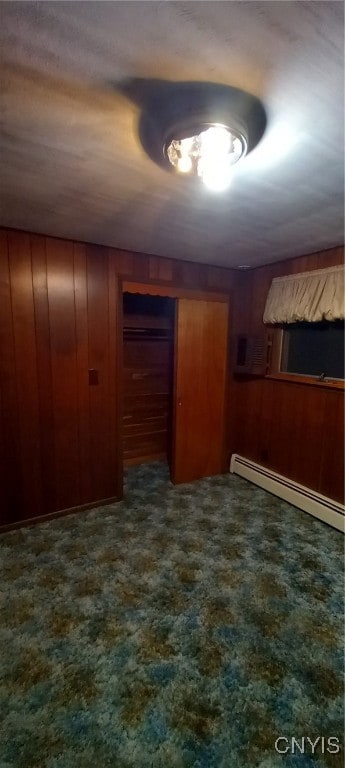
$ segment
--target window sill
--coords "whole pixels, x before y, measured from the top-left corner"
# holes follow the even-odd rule
[[[294,383],[311,386],[324,388],[328,389],[345,390],[345,381],[331,380],[321,381],[315,378],[307,376],[291,374],[287,373],[278,373],[271,373],[266,375],[266,379],[289,382]]]

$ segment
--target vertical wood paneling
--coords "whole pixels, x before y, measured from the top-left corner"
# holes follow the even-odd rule
[[[273,421],[273,417],[271,405],[272,396],[279,399],[279,390],[275,390],[268,386],[267,385],[268,381],[262,380],[261,403],[260,426],[260,441],[257,452],[257,461],[267,467],[271,467],[271,453],[275,448],[271,433]]]
[[[286,437],[282,442],[286,442],[288,449],[286,468],[284,462],[282,465],[288,477],[316,490],[321,490],[320,479],[322,456],[322,447],[324,423],[324,416],[327,398],[329,393],[324,389],[287,384],[284,386],[289,388],[288,405],[283,423],[288,429]]]
[[[115,270],[113,260],[109,258],[108,265],[108,304],[109,308],[108,319],[109,355],[109,402],[108,417],[109,445],[109,459],[110,463],[109,472],[111,483],[109,496],[120,495],[123,483],[122,440],[122,415],[123,407],[122,370],[122,361],[120,357],[122,350],[122,344],[118,345],[118,340],[122,335],[122,294],[120,303],[119,297],[118,280]]]
[[[78,409],[78,393],[74,283],[73,244],[58,240],[47,239],[46,249],[47,257],[47,277],[49,309],[53,401],[54,413],[54,428],[56,483],[58,510],[78,505],[80,498],[79,452]]]
[[[287,474],[289,463],[289,456],[291,444],[291,438],[290,434],[292,421],[289,417],[289,410],[291,405],[289,385],[285,386],[283,382],[280,390],[270,387],[269,392],[269,402],[270,416],[268,446],[268,454],[269,466],[274,470],[282,474]],[[283,423],[285,432],[283,435],[280,428]]]
[[[325,404],[324,415],[321,470],[319,487],[322,493],[341,501],[344,497],[344,396],[342,392],[333,391],[328,393]]]
[[[134,272],[133,265],[134,261],[134,257],[131,252],[117,251],[113,249],[109,249],[110,259],[112,259],[115,265],[115,269],[117,273],[122,277],[131,277]]]
[[[51,360],[49,315],[48,298],[47,273],[45,239],[37,236],[31,236],[32,274],[36,339],[37,381],[39,403],[39,422],[41,457],[42,499],[42,505],[41,514],[48,513],[57,509],[57,479],[55,469],[55,432]]]
[[[20,519],[24,511],[24,505],[21,458],[19,448],[19,429],[14,341],[11,292],[8,250],[8,234],[0,230],[0,368],[1,390],[1,415],[2,427],[0,435],[2,460],[3,480],[0,492],[0,520],[2,524]]]
[[[79,455],[80,495],[79,504],[85,504],[93,498],[90,468],[90,425],[88,371],[89,366],[88,355],[88,314],[87,291],[87,270],[85,246],[81,244],[74,244],[74,288],[76,332],[76,354],[78,397],[78,433]]]
[[[108,279],[108,257],[98,258],[97,252],[89,245],[87,251],[88,324],[89,344],[89,368],[98,371],[98,384],[94,386],[89,386],[90,420],[90,469],[92,480],[92,492],[94,498],[105,498],[113,496],[115,481],[113,480],[111,462],[109,455],[109,357],[109,302]]]
[[[305,387],[285,382],[277,382],[282,385],[277,389],[276,382],[263,382],[268,391],[268,404],[270,416],[270,430],[268,444],[268,459],[270,468],[309,487],[318,487],[321,463],[321,451],[323,419],[324,397],[325,391],[311,388],[307,392]]]
[[[340,246],[340,247],[332,249],[327,251],[321,252],[317,254],[317,268],[321,269],[337,265],[344,262],[344,247]]]
[[[32,275],[30,235],[9,232],[8,239],[12,304],[12,310],[16,379],[16,384],[19,430],[19,446],[22,483],[22,491],[27,517],[39,514],[42,507],[42,490],[39,415],[36,339]]]
[[[313,267],[312,265],[314,261],[314,257],[310,258],[308,255],[292,260],[290,269],[288,269],[288,273],[295,274],[311,270]],[[287,272],[282,273],[287,275]]]
[[[135,253],[133,256],[133,273],[137,278],[137,279],[143,281],[141,282],[146,282],[149,278],[149,258],[144,255],[145,254]]]
[[[180,262],[180,277],[181,281],[184,286],[192,288],[197,285],[201,288],[206,288],[205,274],[203,270],[203,265],[198,264],[189,262]]]
[[[0,524],[5,522],[9,507],[10,498],[9,497],[10,484],[6,475],[6,448],[4,438],[4,422],[3,415],[4,417],[3,394],[3,384],[1,374],[0,376]],[[0,347],[0,355],[1,353],[1,345]]]
[[[261,327],[264,308],[262,298],[267,296],[272,278],[272,270],[268,267],[265,271],[263,269],[252,272],[250,276],[251,280],[251,285],[250,304],[244,303],[244,311],[248,305],[250,308],[250,312],[251,320],[250,327],[253,333]]]
[[[214,268],[203,266],[206,271],[206,284],[209,289],[216,290],[224,292],[232,292],[233,288],[235,272],[231,269],[221,268]]]
[[[232,303],[233,303],[233,333],[235,334],[241,332],[249,333],[251,330],[251,320],[252,280],[252,273],[244,273],[238,272],[236,276],[234,287]],[[245,299],[243,302],[243,295]]]
[[[166,259],[162,259],[154,256],[149,256],[149,279],[154,280],[162,281],[170,283],[173,279],[173,266],[171,260]]]
[[[262,382],[259,380],[243,381],[238,384],[238,390],[240,395],[236,400],[235,423],[235,441],[237,446],[236,451],[241,454],[256,461],[259,461],[260,433],[261,399],[262,393]]]

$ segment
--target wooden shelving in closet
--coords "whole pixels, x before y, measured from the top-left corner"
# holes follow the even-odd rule
[[[123,444],[123,457],[125,466],[152,460],[167,459],[170,447],[173,353],[174,300],[159,297],[141,296],[134,294],[124,294],[123,331],[124,389]]]

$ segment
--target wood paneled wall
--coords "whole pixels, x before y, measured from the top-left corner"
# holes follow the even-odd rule
[[[99,257],[92,247],[53,239],[10,232],[1,232],[1,322],[1,375],[2,451],[1,514],[2,522],[11,522],[85,504],[93,500],[118,497],[120,480],[117,441],[117,365],[116,349],[117,321],[116,303],[117,295],[116,274],[112,271],[108,254]],[[99,370],[99,386],[89,386],[88,371],[91,367]]]
[[[122,486],[122,460],[119,424],[121,420],[121,386],[117,370],[121,350],[118,344],[118,278],[223,292],[230,291],[233,273],[229,270],[84,244],[8,230],[0,231],[0,524],[10,523],[105,499],[120,497]],[[88,369],[98,370],[99,385],[89,386]]]
[[[343,247],[244,273],[84,244],[8,230],[0,231],[0,524],[6,524],[105,499],[120,497],[122,486],[122,464],[120,432],[122,397],[118,366],[122,348],[118,344],[119,279],[158,283],[178,287],[227,292],[231,295],[232,331],[254,332],[259,327],[270,281],[274,276],[342,263]],[[343,392],[288,382],[256,379],[231,382],[229,406],[229,453],[236,451],[338,500],[343,497]],[[99,385],[90,386],[87,371],[93,368],[98,371]]]
[[[344,392],[301,383],[265,379],[232,379],[229,436],[230,452],[236,452],[336,500],[343,501],[344,497]],[[329,267],[343,262],[345,248],[341,247],[252,270],[236,276],[233,294],[233,332],[255,333],[262,329],[262,318],[266,299],[271,280],[277,276]]]

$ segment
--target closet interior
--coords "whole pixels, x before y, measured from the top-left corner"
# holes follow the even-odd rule
[[[123,297],[123,358],[124,380],[123,435],[123,456],[124,466],[158,460],[167,460],[170,464],[171,454],[172,407],[174,355],[174,328],[175,300],[167,297],[146,295],[124,292]]]

